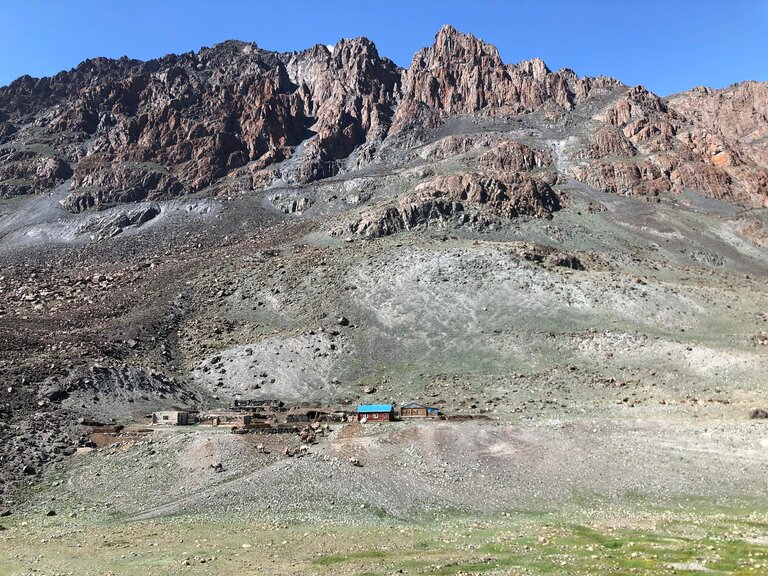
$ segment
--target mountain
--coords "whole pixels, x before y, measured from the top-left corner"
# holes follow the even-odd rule
[[[695,190],[712,197],[726,198],[749,205],[764,205],[766,194],[766,157],[759,126],[764,126],[765,88],[753,82],[711,98],[703,111],[697,105],[708,92],[694,92],[664,101],[641,87],[628,88],[610,78],[580,78],[568,69],[552,73],[540,59],[505,65],[494,47],[446,26],[438,32],[433,46],[417,52],[409,69],[399,69],[364,38],[340,41],[331,51],[322,44],[300,53],[270,53],[248,43],[228,42],[201,51],[149,61],[94,59],[48,79],[21,78],[0,91],[0,192],[5,196],[47,192],[68,180],[69,192],[62,205],[73,212],[148,199],[164,199],[204,191],[222,194],[262,189],[278,182],[301,184],[383,163],[387,155],[406,151],[424,141],[424,132],[453,119],[476,116],[486,121],[525,123],[523,117],[532,113],[549,132],[567,133],[571,139],[556,161],[560,178],[570,178],[614,193],[654,195],[664,191]],[[724,97],[731,103],[728,113],[717,112]]]
[[[750,81],[721,90],[699,88],[666,98],[606,77],[580,77],[568,68],[553,72],[540,59],[504,64],[495,47],[446,25],[404,70],[386,58],[365,37],[284,54],[236,41],[151,61],[92,59],[50,78],[22,77],[0,91],[0,500],[12,502],[19,489],[81,462],[68,457],[91,444],[95,421],[114,426],[141,423],[146,414],[162,408],[212,408],[251,398],[348,406],[359,401],[438,402],[447,412],[478,420],[470,443],[449,419],[444,428],[466,456],[491,467],[521,438],[555,422],[586,451],[594,430],[610,430],[613,422],[650,422],[639,436],[659,444],[635,446],[648,459],[669,443],[702,441],[698,422],[716,419],[738,444],[755,440],[738,422],[764,393],[768,203],[768,86]],[[477,478],[479,492],[414,465],[409,505],[488,506],[487,495],[504,495],[493,474]],[[682,479],[668,461],[657,460],[644,472],[672,476],[668,497],[718,497],[726,479],[738,482],[742,464],[732,460]],[[629,481],[610,467],[611,456],[586,475],[611,494]],[[307,485],[326,487],[330,479],[318,467],[306,470]],[[491,446],[484,418],[511,429]],[[404,515],[394,491],[375,505]],[[223,490],[207,467],[199,475],[208,490]],[[336,463],[346,449],[342,438],[324,457]],[[763,473],[749,477],[753,494],[765,489]],[[557,453],[578,469],[579,451]],[[174,498],[158,487],[156,510]],[[137,506],[140,499],[125,497],[114,506]],[[362,442],[374,462],[379,444]],[[139,478],[144,471],[136,465],[125,477]],[[568,483],[554,472],[558,494]]]

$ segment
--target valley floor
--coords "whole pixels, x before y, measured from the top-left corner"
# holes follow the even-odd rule
[[[95,575],[238,574],[580,574],[768,574],[768,516],[767,511],[735,507],[693,506],[687,502],[667,508],[625,505],[612,512],[611,507],[570,513],[518,509],[491,515],[447,514],[409,520],[388,518],[356,526],[342,520],[307,523],[270,523],[256,516],[249,520],[231,520],[224,514],[213,516],[195,514],[134,522],[46,518],[13,523],[0,536],[3,553],[0,563],[0,574]]]

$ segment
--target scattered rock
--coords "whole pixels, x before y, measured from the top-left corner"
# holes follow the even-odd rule
[[[750,410],[749,415],[750,419],[768,419],[768,410],[757,408],[753,408],[755,409]]]
[[[556,252],[547,257],[545,263],[553,266],[562,267],[580,271],[585,269],[581,261],[574,255],[560,252]]]

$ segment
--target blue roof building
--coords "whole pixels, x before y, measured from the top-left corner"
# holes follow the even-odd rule
[[[395,414],[394,405],[390,404],[360,404],[357,409],[358,421],[364,421],[368,422],[375,421],[387,421],[394,420]]]

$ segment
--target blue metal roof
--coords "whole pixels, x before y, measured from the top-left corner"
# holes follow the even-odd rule
[[[402,408],[424,408],[428,411],[438,411],[440,410],[437,406],[431,405],[422,404],[415,402],[411,402],[403,405]]]
[[[370,405],[359,405],[357,409],[357,413],[367,413],[390,412],[394,409],[392,404],[372,404]]]

